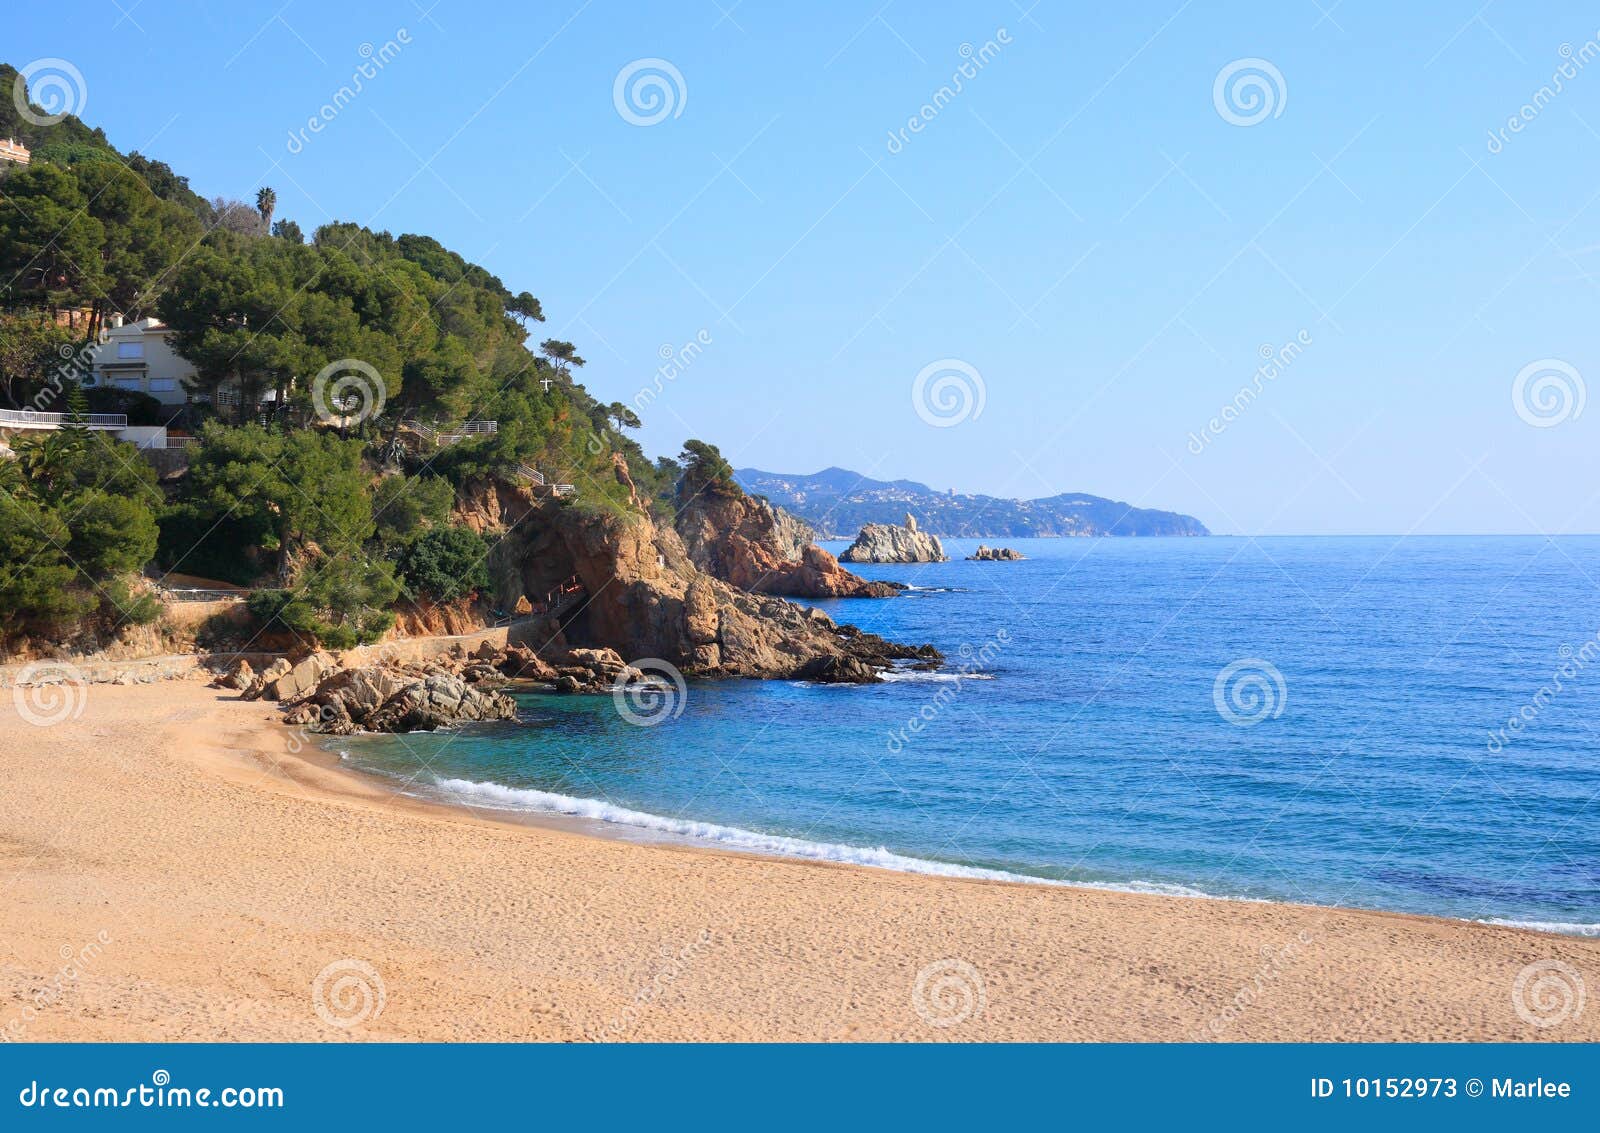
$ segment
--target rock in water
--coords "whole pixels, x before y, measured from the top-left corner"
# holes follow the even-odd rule
[[[967,557],[967,561],[1020,561],[1027,557],[1012,548],[991,548],[986,545],[980,545],[975,553]]]
[[[839,557],[840,562],[859,563],[912,563],[948,561],[938,537],[916,530],[914,526],[899,526],[888,524],[867,524],[861,530],[854,542]]]

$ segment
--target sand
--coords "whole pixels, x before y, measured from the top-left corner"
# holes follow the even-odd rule
[[[29,726],[6,702],[0,738],[0,1040],[1600,1040],[1600,1003],[1576,1004],[1578,980],[1600,997],[1600,941],[1412,916],[958,880],[615,840],[507,823],[403,799],[305,754],[269,706],[185,682],[81,689],[82,716],[46,726]]]

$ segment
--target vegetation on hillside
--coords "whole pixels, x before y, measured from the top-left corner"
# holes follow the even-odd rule
[[[628,492],[612,468],[618,452],[645,498],[665,501],[679,470],[671,459],[652,463],[623,431],[641,424],[628,406],[599,404],[574,377],[585,364],[574,344],[549,337],[530,350],[529,327],[545,319],[539,301],[427,236],[374,231],[348,222],[323,225],[307,239],[265,186],[254,192],[254,205],[218,197],[209,204],[160,161],[118,152],[102,133],[71,117],[40,128],[0,99],[0,130],[33,148],[33,165],[0,167],[0,300],[0,394],[10,407],[100,409],[187,426],[197,437],[185,475],[161,487],[133,449],[80,429],[14,442],[20,461],[1,461],[0,603],[7,634],[61,639],[106,623],[131,578],[145,564],[256,588],[250,607],[264,630],[284,629],[331,646],[371,640],[388,628],[398,598],[457,601],[484,587],[485,540],[450,521],[455,494],[490,474],[513,479],[525,465],[579,488],[569,506],[626,512]],[[173,329],[173,346],[196,367],[195,400],[176,412],[135,393],[80,389],[89,349],[112,315],[159,318]],[[436,449],[427,437],[465,420],[493,420],[497,430]],[[53,312],[91,312],[69,329]],[[0,64],[0,88],[9,90],[16,72]]]

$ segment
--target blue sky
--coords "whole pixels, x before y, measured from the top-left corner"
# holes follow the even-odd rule
[[[737,464],[804,473],[829,465],[1010,497],[1085,491],[1196,514],[1218,533],[1600,532],[1600,407],[1513,402],[1514,382],[1571,395],[1600,378],[1600,54],[1600,16],[1579,4],[1406,5],[1300,0],[1269,4],[1088,6],[952,3],[758,5],[754,2],[470,4],[169,3],[108,1],[11,12],[3,56],[14,65],[60,56],[83,75],[84,117],[120,145],[166,159],[205,194],[250,198],[265,183],[306,230],[333,218],[432,235],[542,299],[550,332],[579,344],[587,387],[603,400],[629,400],[654,382],[662,348],[710,342],[644,413],[646,449],[671,453],[687,435],[716,441]],[[619,73],[642,58],[668,61],[671,113],[650,126],[630,123],[613,91]],[[936,428],[912,399],[918,373],[951,359],[962,390],[982,389],[982,412]],[[289,138],[387,41],[399,50],[319,134]],[[1263,352],[1299,341],[1298,355],[1218,432],[1206,425],[1252,381]],[[1237,60],[1266,60],[1264,105],[1233,102],[1217,78]],[[1489,138],[1555,75],[1572,50],[1563,88],[1495,146]],[[915,133],[889,140],[969,59],[984,59]]]

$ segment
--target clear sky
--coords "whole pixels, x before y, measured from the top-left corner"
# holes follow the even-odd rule
[[[806,473],[828,465],[1013,497],[1084,491],[1195,514],[1219,533],[1600,532],[1600,405],[1576,414],[1584,378],[1600,381],[1600,12],[1584,4],[1409,4],[1291,0],[1258,4],[768,3],[698,0],[675,3],[180,3],[97,0],[8,11],[2,56],[14,65],[59,56],[82,73],[83,117],[119,145],[167,160],[203,194],[249,198],[264,183],[306,231],[331,218],[432,235],[543,301],[548,332],[578,344],[592,393],[625,402],[653,383],[663,347],[709,343],[644,409],[646,449],[672,453],[687,435],[716,441],[735,464]],[[355,73],[366,46],[387,61],[318,133],[290,139]],[[631,63],[664,60],[665,104],[629,99]],[[1261,357],[1299,339],[1291,364],[1253,390]],[[919,372],[948,359],[966,366],[924,382],[923,413],[913,399]],[[1207,426],[1244,386],[1253,388],[1238,419]],[[1490,138],[1527,104],[1520,132]],[[928,104],[917,132],[891,138]]]

